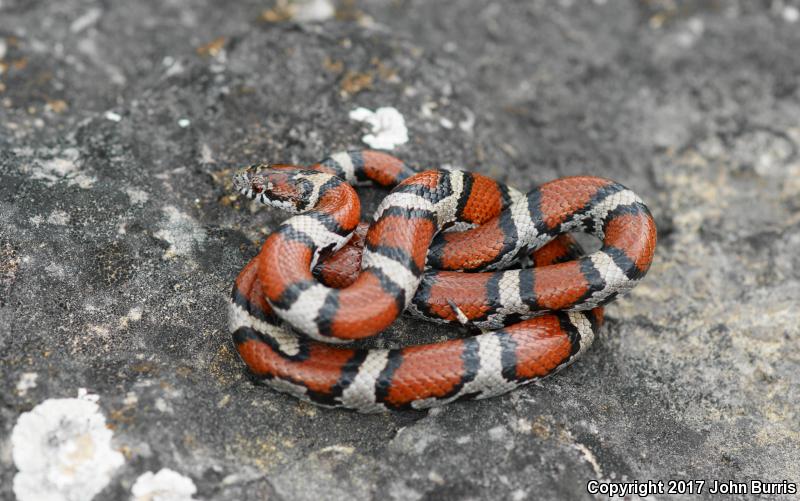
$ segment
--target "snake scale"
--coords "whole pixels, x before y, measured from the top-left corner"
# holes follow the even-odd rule
[[[294,214],[269,235],[260,251],[236,277],[229,307],[229,325],[239,355],[253,374],[275,389],[316,404],[367,412],[434,407],[458,400],[496,396],[570,365],[589,348],[602,322],[602,306],[634,287],[649,269],[656,245],[656,225],[647,207],[634,192],[615,182],[592,176],[567,177],[545,183],[525,194],[474,172],[436,169],[416,172],[390,154],[367,150],[341,152],[308,167],[280,164],[250,166],[234,176],[234,189],[249,198]],[[385,329],[404,311],[429,321],[470,325],[479,335],[396,349],[355,349],[336,345],[373,336]],[[368,183],[392,189],[376,210],[369,225],[359,224],[360,201],[352,185]],[[585,232],[600,239],[601,248],[586,255],[568,233]]]

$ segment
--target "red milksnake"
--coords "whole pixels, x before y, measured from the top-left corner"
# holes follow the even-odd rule
[[[522,194],[479,174],[455,170],[430,170],[417,173],[389,154],[372,151],[341,152],[307,168],[289,165],[254,165],[234,176],[234,187],[246,197],[298,214],[281,223],[235,280],[228,319],[238,353],[251,371],[272,387],[317,404],[368,412],[408,408],[428,408],[456,400],[496,396],[569,365],[588,349],[602,321],[602,306],[631,289],[647,273],[655,249],[656,227],[648,209],[633,192],[613,181],[589,176],[561,178]],[[459,322],[484,331],[475,336],[397,349],[353,349],[331,345],[372,336],[387,328],[403,311],[436,322]],[[369,228],[359,225],[360,201],[350,183],[373,182],[393,189],[376,210]],[[583,256],[567,232],[593,233],[603,247]],[[530,256],[534,266],[507,269]]]

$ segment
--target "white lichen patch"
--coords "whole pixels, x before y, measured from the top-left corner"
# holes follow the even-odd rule
[[[64,278],[66,275],[66,271],[63,265],[54,262],[49,264],[45,268],[45,272],[50,276],[56,278]]]
[[[785,21],[789,23],[794,23],[800,20],[800,11],[797,7],[791,6],[785,6],[782,12],[782,16]]]
[[[494,441],[503,441],[507,440],[508,436],[507,430],[503,425],[498,425],[488,430],[487,434],[490,439]]]
[[[337,444],[333,445],[324,447],[318,451],[319,454],[332,453],[342,455],[352,455],[355,451],[355,447],[344,445]]]
[[[701,18],[695,17],[688,20],[683,28],[677,33],[676,38],[677,43],[685,48],[689,48],[695,45],[701,38],[705,31],[705,25]]]
[[[287,9],[292,19],[299,22],[321,22],[333,18],[335,14],[335,7],[331,0],[296,0],[287,5]]]
[[[186,70],[182,61],[178,60],[171,56],[165,56],[162,61],[162,66],[166,67],[165,76],[169,77],[181,74]]]
[[[164,399],[158,396],[154,403],[155,408],[159,411],[163,413],[173,414],[174,412],[172,406]]]
[[[90,9],[82,15],[74,20],[70,25],[70,31],[73,33],[79,33],[95,25],[102,15],[102,9],[94,7]]]
[[[12,457],[18,472],[14,477],[13,490],[19,501],[49,500],[54,501],[74,501],[91,499],[107,485],[116,469],[124,463],[123,455],[111,447],[112,432],[108,428],[94,396],[84,394],[78,398],[48,399],[20,416],[11,433]]]
[[[68,224],[70,220],[70,216],[65,211],[59,210],[55,210],[48,216],[47,221],[49,224],[64,226]]]
[[[123,399],[123,403],[126,407],[130,407],[135,406],[138,402],[138,397],[135,392],[131,391],[129,391],[128,393],[127,391],[125,398]]]
[[[139,306],[135,306],[129,310],[128,309],[128,314],[124,316],[119,319],[119,329],[127,329],[131,322],[137,322],[142,319],[142,308]]]
[[[125,192],[128,196],[132,205],[138,205],[146,203],[149,199],[148,193],[142,190],[135,188],[126,188]]]
[[[350,112],[349,117],[353,120],[367,123],[371,128],[371,133],[363,136],[362,140],[372,148],[379,149],[392,150],[397,146],[405,143],[409,141],[408,133],[403,115],[396,109],[392,107],[382,107],[374,111],[364,108],[358,108]]]
[[[66,148],[54,154],[52,158],[35,161],[32,165],[25,165],[32,179],[41,180],[48,186],[52,186],[61,181],[66,181],[69,186],[78,186],[84,189],[88,189],[92,187],[97,180],[93,177],[88,175],[80,170],[78,162],[80,156],[79,151],[75,148]],[[40,153],[46,154],[47,150]],[[26,152],[32,154],[35,152]]]
[[[210,147],[206,143],[202,143],[200,151],[200,162],[206,164],[214,163],[214,158],[213,153]]]
[[[472,134],[476,119],[475,113],[471,110],[467,108],[463,109],[465,117],[463,120],[459,121],[459,128],[466,133]]]
[[[34,372],[26,372],[21,374],[20,378],[16,386],[17,394],[20,396],[25,396],[29,390],[35,388],[37,385],[38,374]]]
[[[134,307],[132,307],[129,311],[127,317],[130,321],[137,321],[141,320],[142,316],[142,308],[138,306]]]
[[[41,215],[36,215],[29,218],[29,222],[35,227],[38,228],[44,221],[44,220]]]
[[[106,326],[101,324],[88,324],[86,327],[87,332],[95,336],[103,338],[107,338],[111,333],[110,329]]]
[[[132,501],[191,501],[196,499],[192,497],[196,492],[196,487],[191,479],[167,468],[163,468],[156,473],[150,472],[146,472],[138,477],[132,488]]]
[[[164,240],[170,244],[170,246],[163,256],[165,260],[176,256],[182,256],[189,255],[192,251],[194,245],[204,243],[206,236],[206,231],[192,218],[173,206],[167,206],[162,209],[167,219],[161,223],[159,231],[154,234],[155,237]]]

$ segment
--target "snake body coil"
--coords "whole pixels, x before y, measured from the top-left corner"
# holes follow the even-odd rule
[[[431,407],[460,399],[493,397],[568,366],[589,347],[602,321],[602,306],[632,288],[647,272],[655,250],[656,228],[648,209],[634,193],[616,182],[589,176],[563,178],[544,184],[525,195],[481,175],[463,171],[432,170],[416,173],[391,155],[372,151],[341,152],[307,168],[289,165],[252,166],[234,178],[235,188],[249,198],[296,213],[267,238],[260,253],[241,271],[234,284],[229,315],[230,328],[240,356],[252,372],[274,388],[321,405],[371,412],[393,409]],[[353,349],[332,345],[372,336],[387,328],[403,311],[434,322],[457,322],[485,330],[477,336],[397,349]],[[351,185],[366,181],[393,188],[375,212],[369,228],[359,224],[360,202]],[[603,244],[599,250],[584,256],[567,232],[593,233]],[[529,256],[533,268],[507,269]]]

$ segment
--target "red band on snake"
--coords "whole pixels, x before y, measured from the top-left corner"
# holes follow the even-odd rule
[[[545,184],[524,195],[479,174],[462,171],[429,170],[417,173],[389,154],[370,151],[342,152],[306,168],[288,165],[253,166],[234,177],[235,188],[249,198],[296,213],[268,237],[260,252],[236,278],[230,309],[230,327],[240,355],[251,371],[271,386],[317,404],[367,412],[407,408],[425,408],[467,398],[484,398],[502,393],[568,366],[588,348],[602,320],[601,306],[631,289],[647,272],[655,250],[656,228],[648,209],[633,192],[613,181],[589,176],[562,178]],[[386,328],[404,311],[433,322],[460,322],[485,331],[475,336],[393,350],[343,348],[332,344],[373,336]],[[351,184],[365,182],[395,187],[376,210],[369,228],[359,226],[360,202]],[[583,256],[568,232],[583,232],[595,235],[603,243],[599,250]],[[534,266],[509,269],[531,256]]]

